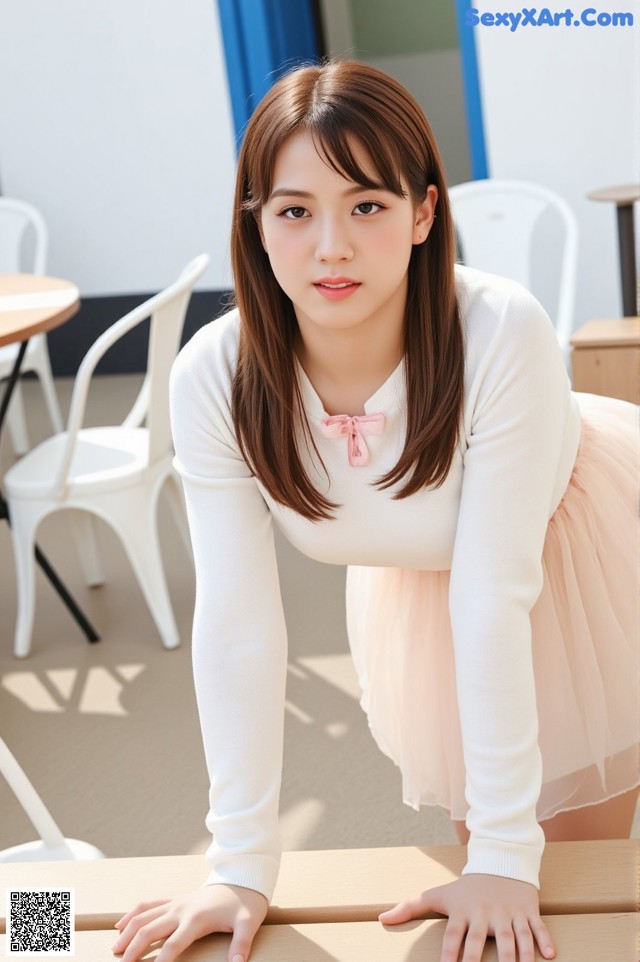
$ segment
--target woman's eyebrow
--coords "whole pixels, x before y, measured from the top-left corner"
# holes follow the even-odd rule
[[[282,187],[273,191],[269,199],[271,199],[282,196],[299,197],[309,199],[314,199],[314,195],[307,191],[292,188]],[[345,190],[341,195],[346,197],[373,190],[376,191],[383,191],[387,189],[382,184],[374,186],[356,185]]]

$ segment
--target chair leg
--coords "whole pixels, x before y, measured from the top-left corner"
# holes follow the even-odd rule
[[[44,843],[52,848],[66,848],[66,841],[59,828],[34,787],[4,741],[0,737],[0,772],[4,777]]]
[[[181,481],[173,473],[168,476],[163,490],[176,525],[179,531],[188,553],[189,557],[193,559],[192,547],[187,518],[186,507]]]
[[[72,531],[76,542],[76,547],[87,586],[96,587],[103,585],[105,580],[103,564],[98,542],[96,524],[94,516],[87,511],[72,511],[70,515]]]
[[[35,534],[39,519],[30,513],[23,515],[11,504],[11,528],[16,578],[17,612],[14,642],[14,655],[19,658],[27,657],[31,649],[35,604],[36,587],[34,554],[35,548]]]
[[[30,447],[27,429],[23,398],[19,379],[15,385],[14,391],[11,400],[7,413],[7,424],[11,439],[13,449],[16,455],[21,456],[27,453]]]
[[[60,433],[65,430],[53,378],[48,352],[45,347],[39,352],[37,368],[36,369],[45,400],[54,433]]]
[[[172,649],[180,646],[180,639],[167,586],[160,550],[157,525],[157,504],[159,491],[151,492],[147,489],[130,497],[126,506],[123,498],[111,500],[107,519],[119,535],[160,635],[165,648]]]

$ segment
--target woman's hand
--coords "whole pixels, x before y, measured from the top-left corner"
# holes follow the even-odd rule
[[[436,912],[449,917],[444,937],[440,962],[457,962],[461,946],[465,943],[462,962],[480,962],[487,936],[495,936],[499,962],[534,962],[534,940],[545,959],[554,958],[555,952],[550,935],[539,914],[538,892],[534,886],[527,883],[497,876],[481,874],[468,874],[453,882],[427,891],[417,898],[403,902],[378,917],[386,925],[394,925],[413,919],[425,917],[426,913]]]
[[[184,896],[141,903],[122,917],[116,925],[121,933],[111,950],[116,954],[124,953],[121,962],[137,962],[156,940],[166,939],[155,962],[173,962],[194,941],[213,932],[233,932],[227,962],[247,962],[253,940],[267,913],[268,901],[263,895],[253,890],[231,885],[215,884],[205,886]]]

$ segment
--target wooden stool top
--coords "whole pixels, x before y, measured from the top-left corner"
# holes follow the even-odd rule
[[[640,184],[609,187],[592,191],[587,194],[588,199],[599,201],[615,202],[617,206],[627,206],[640,199]]]
[[[570,343],[574,348],[597,347],[620,347],[640,345],[640,317],[622,317],[624,318],[600,319],[594,319],[587,322],[572,335]]]

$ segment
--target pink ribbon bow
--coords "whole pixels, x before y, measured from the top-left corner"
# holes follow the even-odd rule
[[[371,415],[350,417],[346,415],[331,416],[322,420],[320,425],[322,433],[326,438],[335,438],[348,435],[348,459],[350,466],[365,466],[369,460],[369,452],[364,438],[364,434],[381,434],[385,426],[385,415],[381,413],[376,413]]]

